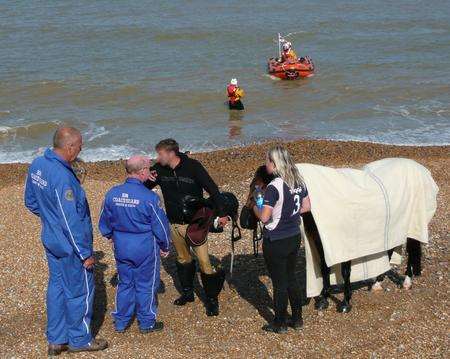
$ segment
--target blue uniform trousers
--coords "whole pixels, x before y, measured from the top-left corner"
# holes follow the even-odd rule
[[[116,295],[116,310],[112,313],[115,320],[115,326],[117,330],[123,330],[127,327],[135,312],[141,329],[148,329],[154,326],[157,314],[157,293],[160,282],[160,260],[159,253],[155,250],[139,264],[134,264],[130,262],[116,260],[118,275],[118,283]]]
[[[94,279],[93,272],[85,269],[79,257],[74,253],[66,257],[58,258],[47,251],[47,255],[49,271],[49,278],[47,294],[47,336],[49,344],[63,344],[67,343],[74,348],[84,347],[92,340],[92,336],[90,328],[92,313],[94,294]]]

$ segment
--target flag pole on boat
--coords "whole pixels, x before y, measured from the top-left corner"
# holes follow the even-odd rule
[[[281,35],[282,34],[278,33],[278,45],[279,59],[281,59]]]

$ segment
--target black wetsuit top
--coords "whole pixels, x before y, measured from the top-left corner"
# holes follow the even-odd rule
[[[219,216],[224,216],[219,189],[202,164],[198,161],[180,153],[180,162],[174,170],[168,166],[163,166],[157,163],[150,168],[158,173],[155,183],[149,180],[144,183],[147,188],[152,189],[159,185],[163,194],[166,212],[170,223],[184,224],[182,209],[182,199],[188,195],[203,199],[203,189],[209,194]]]

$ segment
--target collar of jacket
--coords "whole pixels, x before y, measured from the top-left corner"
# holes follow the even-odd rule
[[[128,183],[133,183],[143,185],[143,184],[139,179],[135,178],[134,178],[128,177],[130,178],[127,178],[125,182]]]
[[[188,158],[188,156],[187,155],[183,153],[179,153],[178,156],[180,158],[180,162],[178,164],[174,169],[174,170],[178,169],[185,163]]]
[[[158,163],[156,165],[160,167],[158,168],[165,169],[170,171],[174,171],[177,170],[181,167],[183,166],[183,165],[189,157],[185,154],[183,153],[179,153],[178,156],[180,159],[180,161],[174,169],[173,169],[168,165],[162,166],[162,165]]]
[[[75,178],[77,178],[77,177],[73,171],[73,170],[69,163],[66,161],[56,153],[51,148],[47,148],[44,153],[44,157],[50,160],[57,161],[71,172],[74,174]]]

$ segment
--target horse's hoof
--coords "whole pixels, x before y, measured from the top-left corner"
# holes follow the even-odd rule
[[[412,287],[412,281],[411,277],[407,276],[406,276],[403,282],[403,289],[408,290],[410,290]]]
[[[380,292],[384,290],[384,288],[382,286],[381,282],[376,281],[372,286],[371,289],[372,292]]]
[[[321,311],[328,309],[329,303],[327,298],[323,296],[320,296],[315,299],[315,304],[314,306],[316,310]]]
[[[348,313],[350,312],[352,308],[351,304],[347,301],[342,301],[338,306],[337,311],[340,313]]]

